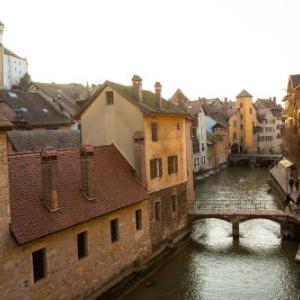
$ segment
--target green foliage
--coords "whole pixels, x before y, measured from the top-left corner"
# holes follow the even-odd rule
[[[32,81],[30,75],[27,73],[25,73],[23,77],[20,79],[19,86],[22,90],[26,91],[27,89],[30,85]]]

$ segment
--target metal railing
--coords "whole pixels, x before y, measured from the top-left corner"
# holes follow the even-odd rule
[[[204,211],[211,210],[209,211],[226,210],[231,211],[231,212],[248,210],[251,211],[280,211],[281,209],[277,203],[272,200],[267,199],[265,200],[257,200],[255,199],[249,200],[233,199],[211,200],[205,199],[207,200],[198,200],[189,204],[189,210]]]

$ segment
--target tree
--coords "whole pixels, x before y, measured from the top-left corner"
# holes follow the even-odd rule
[[[30,75],[27,73],[26,72],[20,80],[19,85],[19,86],[22,90],[26,91],[28,87],[29,87],[32,82]]]

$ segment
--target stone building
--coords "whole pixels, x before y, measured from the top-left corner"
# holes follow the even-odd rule
[[[142,89],[142,78],[134,74],[131,87],[109,81],[105,82],[78,114],[81,123],[82,137],[83,143],[95,145],[105,145],[114,143],[119,150],[135,170],[137,176],[150,195],[150,212],[152,247],[154,251],[163,249],[169,241],[186,232],[188,224],[186,211],[188,203],[195,199],[193,174],[191,128],[191,117],[184,109],[162,98],[161,91],[161,86],[160,82],[155,82],[155,93]]]
[[[149,196],[146,191],[134,176],[132,168],[114,145],[96,147],[86,146],[77,149],[59,150],[52,148],[45,148],[39,152],[26,152],[7,155],[6,136],[5,131],[11,128],[12,124],[0,117],[0,150],[1,156],[0,167],[0,276],[1,280],[0,291],[1,299],[11,300],[48,299],[83,299],[96,291],[100,294],[136,270],[151,253]]]
[[[28,71],[28,64],[26,58],[23,58],[17,55],[13,52],[5,47],[4,48],[3,39],[4,25],[0,21],[0,88],[11,89],[13,85],[18,85],[21,79]]]

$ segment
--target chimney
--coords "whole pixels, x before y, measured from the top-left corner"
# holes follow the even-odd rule
[[[94,171],[94,151],[93,146],[87,145],[83,145],[80,152],[81,164],[81,191],[88,200],[95,200],[95,193],[93,181]]]
[[[161,99],[162,101],[161,96],[161,90],[162,86],[161,86],[160,82],[156,82],[155,85],[155,102],[157,107],[161,107],[162,102]]]
[[[136,133],[135,131],[133,138],[134,142],[134,146],[135,166],[135,174],[137,178],[142,184],[145,188],[146,187],[146,183],[145,166],[145,157],[144,140],[144,136],[142,132],[138,131]]]
[[[132,85],[135,97],[140,101],[142,101],[142,79],[141,77],[137,75],[133,75],[132,80]]]
[[[41,153],[42,183],[42,199],[47,207],[51,211],[55,211],[60,209],[60,205],[58,197],[57,188],[57,152],[54,148],[50,147],[45,147],[47,148],[42,149]]]
[[[276,105],[276,97],[274,95],[273,99],[273,103],[275,107]]]

